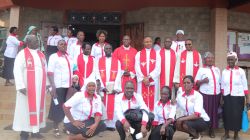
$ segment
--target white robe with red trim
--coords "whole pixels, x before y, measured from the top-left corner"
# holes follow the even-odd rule
[[[39,129],[45,127],[46,121],[46,108],[45,103],[44,103],[44,109],[43,122],[39,124],[39,122],[37,126],[30,126],[29,111],[28,99],[27,95],[28,94],[24,95],[17,90],[19,90],[25,88],[27,88],[27,81],[26,62],[24,53],[24,49],[18,53],[18,54],[15,60],[14,67],[14,74],[17,93],[16,96],[16,103],[14,117],[13,126],[13,130],[18,131],[34,132],[33,133],[39,132]],[[41,112],[40,111],[41,93],[41,92],[43,73],[43,71],[40,58],[38,55],[37,50],[31,50],[30,48],[30,52],[33,57],[35,65],[35,73],[36,87],[36,91],[37,95],[36,96],[36,100],[37,112]],[[48,83],[45,85],[49,85],[48,78],[45,79],[47,79],[46,83]],[[46,74],[47,72],[47,65],[45,68]],[[37,115],[38,121],[39,119],[39,113]],[[45,102],[46,97],[45,96],[44,102]]]

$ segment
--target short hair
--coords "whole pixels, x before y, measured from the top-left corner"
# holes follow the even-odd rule
[[[183,83],[185,79],[189,79],[191,82],[192,83],[194,84],[194,80],[193,76],[189,75],[186,75],[183,79]]]
[[[112,49],[114,47],[110,44],[108,43],[106,44],[105,44],[104,48],[107,46],[111,46]]]
[[[168,86],[163,86],[161,89],[161,90],[165,88],[168,89],[169,93],[169,98],[167,99],[171,99],[172,97],[172,92],[170,87]]]
[[[53,26],[50,28],[52,28],[54,32],[59,32],[59,30],[57,26]]]
[[[98,37],[102,34],[104,34],[107,39],[108,32],[105,30],[100,30],[102,29],[98,30],[97,31],[96,36]]]
[[[82,47],[83,51],[85,49],[88,44],[91,48],[92,48],[91,44],[88,42],[83,42]]]
[[[212,53],[208,51],[204,53],[203,58],[204,59],[205,59],[210,55],[214,56],[213,53]]]
[[[9,33],[13,33],[17,28],[18,27],[11,27],[9,31]]]
[[[186,41],[190,41],[193,42],[193,40],[189,38],[187,39],[186,40]]]

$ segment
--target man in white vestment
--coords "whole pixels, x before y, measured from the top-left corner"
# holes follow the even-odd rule
[[[21,136],[21,140],[27,140],[29,136],[29,132],[32,132],[31,136],[40,139],[44,137],[38,133],[41,128],[45,127],[46,121],[45,103],[46,95],[45,96],[46,89],[46,85],[48,85],[46,59],[44,55],[41,51],[37,50],[39,45],[37,39],[35,35],[28,35],[26,39],[27,47],[19,52],[15,60],[14,67],[14,74],[16,85],[17,94],[16,95],[16,104],[14,116],[13,129],[15,131],[21,131],[20,138]]]

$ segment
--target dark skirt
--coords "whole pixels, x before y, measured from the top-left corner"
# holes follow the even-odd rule
[[[11,58],[4,56],[4,61],[3,74],[3,78],[7,80],[12,79],[14,79],[14,76],[13,71],[15,58]]]
[[[152,129],[150,134],[148,140],[164,140],[162,139],[167,140],[171,140],[173,139],[173,135],[174,135],[176,129],[175,128],[172,124],[168,125],[168,128],[167,126],[165,130],[166,134],[167,135],[160,135],[160,132],[162,125],[163,124],[159,125]]]
[[[48,45],[46,51],[46,58],[47,62],[48,62],[50,55],[57,52],[58,50],[57,46],[52,46]]]
[[[225,130],[238,131],[240,131],[241,127],[242,119],[242,113],[244,108],[244,104],[245,98],[244,96],[232,96],[228,95],[223,97],[224,102],[223,109],[223,116],[224,126]]]
[[[205,121],[201,118],[199,119],[186,121],[183,123],[187,123],[185,124],[189,127],[188,128],[196,130],[198,132],[202,132],[208,129],[210,125],[210,122]]]
[[[203,105],[206,112],[210,118],[210,122],[211,128],[218,128],[218,118],[219,120],[218,114],[218,110],[220,103],[221,96],[220,94],[218,95],[211,95],[203,94],[201,93],[203,97]]]
[[[56,88],[57,98],[59,104],[57,105],[54,104],[54,101],[52,97],[49,113],[48,118],[49,119],[57,123],[59,123],[63,120],[65,115],[63,109],[63,104],[64,104],[66,100],[66,96],[68,88]]]
[[[64,123],[64,125],[69,132],[73,134],[82,134],[83,137],[87,138],[92,137],[101,132],[106,130],[106,127],[103,121],[100,121],[100,122],[97,127],[93,135],[91,136],[87,136],[86,133],[87,132],[89,128],[86,127],[88,127],[95,123],[95,119],[94,118],[90,118],[90,119],[83,121],[85,125],[83,128],[79,129],[76,127],[71,123]]]

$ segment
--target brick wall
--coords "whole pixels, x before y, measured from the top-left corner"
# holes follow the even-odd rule
[[[0,10],[0,27],[9,27],[9,20],[10,14],[10,10]]]
[[[211,13],[209,8],[187,8],[171,7],[173,8],[167,7],[148,7],[150,8],[145,8],[135,11],[127,12],[126,17],[126,23],[144,23],[144,30],[145,36],[151,36],[154,38],[158,36],[162,38],[162,44],[163,42],[163,38],[168,37],[175,37],[175,33],[177,29],[183,29],[185,32],[185,37],[193,39],[194,43],[194,47],[202,53],[206,51],[211,50]]]
[[[248,13],[244,13],[232,11],[229,11],[228,14],[228,28],[241,30],[250,31],[250,14]]]

